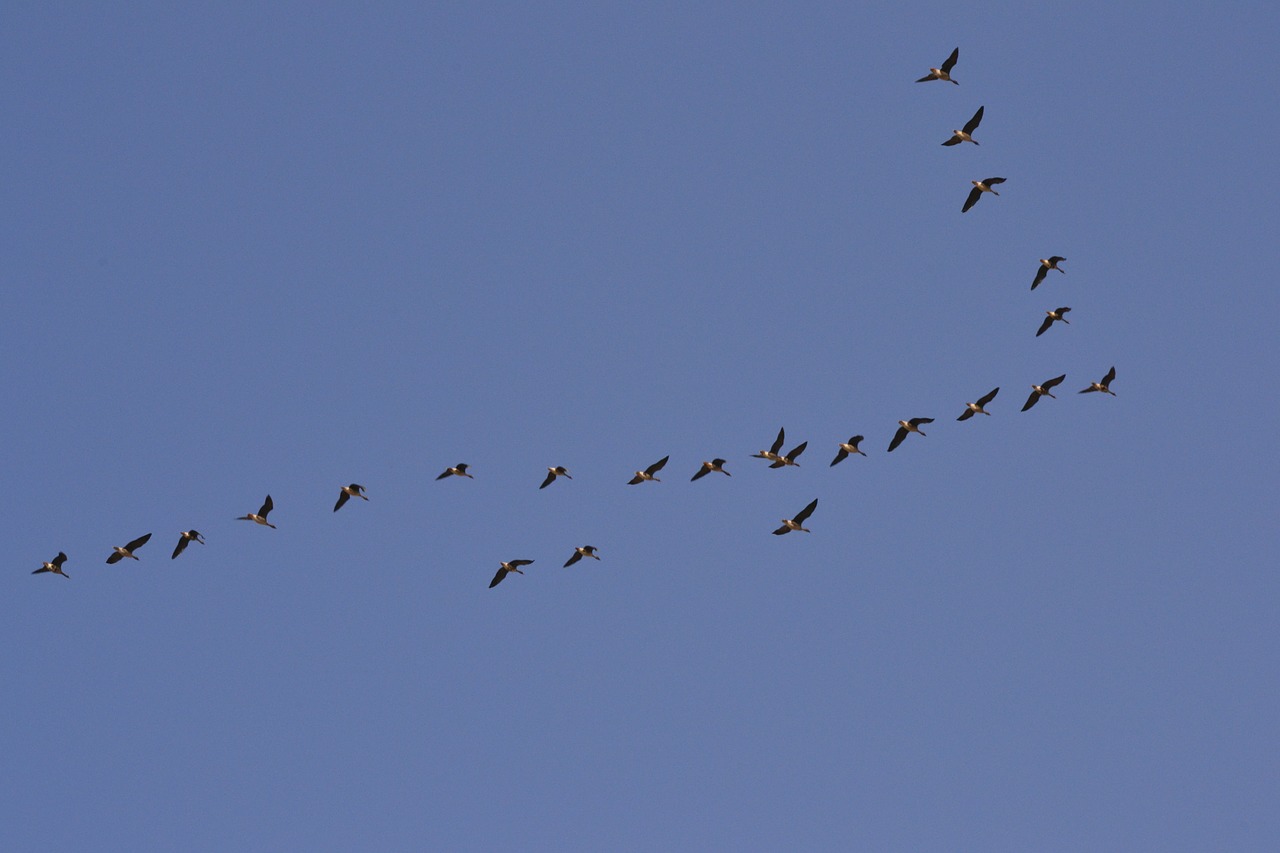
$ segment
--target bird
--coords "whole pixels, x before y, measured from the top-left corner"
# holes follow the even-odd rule
[[[970,192],[962,208],[962,213],[967,211],[975,205],[983,193],[989,192],[998,197],[999,193],[991,187],[1006,181],[1004,177],[993,177],[980,181],[971,181],[973,188]]]
[[[151,532],[129,542],[124,546],[113,546],[113,553],[105,560],[109,564],[113,564],[119,562],[122,558],[140,559],[132,552],[147,543],[151,537]]]
[[[1046,381],[1040,385],[1035,385],[1031,386],[1033,390],[1021,410],[1024,412],[1028,410],[1037,403],[1042,396],[1048,396],[1057,399],[1051,392],[1052,389],[1065,380],[1065,373],[1055,378]]]
[[[772,532],[775,535],[782,535],[792,531],[810,532],[807,528],[803,527],[804,522],[810,517],[816,508],[818,501],[816,498],[793,518],[789,519],[782,519],[782,526]]]
[[[1043,282],[1049,270],[1057,270],[1065,275],[1065,271],[1058,265],[1066,259],[1063,256],[1052,256],[1046,259],[1039,259],[1040,266],[1038,270],[1031,286],[1032,291]]]
[[[341,488],[339,497],[336,502],[333,511],[336,512],[352,497],[357,497],[367,501],[368,499],[364,492],[364,487],[353,483]]]
[[[762,450],[757,453],[751,455],[755,458],[761,458],[776,462],[780,458],[779,453],[785,439],[785,428],[780,428],[778,435],[769,450]]]
[[[274,506],[271,496],[268,494],[264,502],[258,512],[239,517],[235,520],[247,520],[252,521],[258,524],[276,529],[276,526],[267,521],[267,516],[272,510]]]
[[[584,557],[589,557],[598,560],[600,560],[596,553],[596,546],[586,545],[580,547],[576,547],[573,555],[564,563],[564,567],[569,567],[580,561]]]
[[[989,416],[989,412],[985,411],[985,405],[991,402],[996,396],[1000,389],[996,387],[986,395],[978,399],[977,403],[966,403],[966,410],[956,419],[959,421],[964,421],[979,413]]]
[[[1110,390],[1109,385],[1115,379],[1116,371],[1113,365],[1100,382],[1096,382],[1090,383],[1090,386],[1077,393],[1101,392],[1115,396],[1114,392]]]
[[[557,466],[553,467],[548,467],[548,475],[539,488],[544,489],[558,478],[562,476],[567,478],[572,479],[564,466]]]
[[[519,559],[506,562],[501,562],[500,567],[488,587],[492,588],[498,584],[505,578],[508,573],[514,572],[523,574],[523,571],[518,567],[532,564],[534,560]]]
[[[1056,320],[1068,324],[1071,322],[1065,319],[1065,314],[1071,310],[1070,307],[1061,307],[1051,311],[1046,311],[1046,317],[1036,334],[1037,337],[1040,336],[1050,328]]]
[[[170,558],[174,559],[182,553],[191,541],[195,541],[201,544],[205,544],[205,541],[200,533],[196,529],[180,532],[180,538]]]
[[[865,436],[859,435],[854,435],[846,442],[840,444],[836,455],[828,467],[832,467],[842,461],[850,455],[855,453],[861,455],[866,456],[865,452],[861,451],[858,446]]]
[[[773,468],[779,468],[787,466],[792,466],[799,467],[795,459],[804,452],[807,446],[807,441],[805,441],[795,447],[784,455],[779,455],[775,461],[768,467]]]
[[[984,112],[984,106],[980,106],[971,119],[959,130],[953,130],[953,137],[941,144],[944,146],[953,146],[966,141],[978,145],[971,135],[979,125],[982,119]]]
[[[42,562],[41,567],[31,573],[35,574],[49,572],[69,578],[62,568],[63,564],[68,559],[66,554],[60,551],[56,557],[51,561]]]
[[[710,461],[704,461],[697,472],[691,477],[691,482],[695,481],[712,472],[718,472],[730,476],[732,475],[723,468],[727,461],[721,458],[717,458]]]
[[[468,467],[468,463],[459,463],[456,465],[448,468],[434,479],[441,480],[451,476],[465,477],[474,479],[474,477],[467,472]]]
[[[649,466],[643,471],[636,471],[634,477],[628,482],[631,486],[649,480],[656,482],[661,481],[654,475],[663,468],[669,459],[669,456],[664,456],[661,460]]]
[[[958,82],[954,80],[950,77],[950,71],[956,63],[958,59],[959,51],[958,46],[943,63],[940,68],[930,68],[928,75],[917,80],[916,82],[927,82],[933,80],[943,80],[958,85]]]
[[[933,422],[933,418],[913,418],[906,421],[898,420],[899,426],[888,448],[888,452],[892,452],[905,438],[909,432],[914,432],[923,436],[927,435],[919,429],[919,424],[927,424]]]

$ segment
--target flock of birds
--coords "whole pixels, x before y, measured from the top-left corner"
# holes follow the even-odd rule
[[[782,427],[769,448],[751,455],[768,461],[770,468],[799,467],[798,459],[808,447],[808,441],[801,442],[784,453],[785,431]],[[784,518],[772,534],[783,535],[794,531],[811,532],[804,525],[817,509],[818,502],[816,498],[790,518]],[[924,436],[921,426],[933,423],[934,418],[917,417],[900,421],[887,450],[893,452],[912,433]],[[955,146],[965,142],[979,144],[973,137],[983,118],[985,106],[980,106],[962,129],[955,129],[942,146]],[[150,541],[152,534],[148,533],[120,546],[113,546],[105,563],[114,564],[124,559],[140,560],[136,552]],[[993,187],[1006,181],[1004,177],[992,177],[975,181],[962,207],[962,213],[969,211],[985,193],[1000,195]],[[1021,411],[1027,412],[1043,397],[1057,398],[1051,391],[1066,380],[1063,374],[1034,385]],[[957,47],[943,63],[915,82],[945,81],[958,85],[950,73],[960,57]],[[859,447],[865,436],[853,434],[847,442],[840,442],[829,466],[833,467],[852,455],[868,455]],[[967,402],[957,421],[965,421],[977,414],[990,415],[986,408],[1001,390],[997,387],[973,402]],[[1043,283],[1050,270],[1066,273],[1060,265],[1066,258],[1056,255],[1041,259],[1031,286],[1032,292]],[[671,457],[665,456],[642,470],[635,471],[629,485],[660,481],[658,476]],[[511,573],[523,574],[522,567],[534,563],[529,558],[501,562],[488,587],[495,587]],[[268,517],[275,505],[268,494],[259,510],[236,518],[274,529]],[[333,511],[338,512],[352,497],[368,501],[364,486],[353,483],[341,487]],[[1110,386],[1117,374],[1113,365],[1099,381],[1092,382],[1077,393],[1102,393],[1115,396]],[[1046,312],[1035,337],[1042,335],[1058,322],[1069,324],[1065,316],[1071,309],[1064,306]],[[695,482],[713,472],[731,476],[725,468],[727,459],[716,458],[702,463],[690,480]],[[192,541],[206,544],[200,531],[192,529],[180,533],[170,559],[177,559]],[[33,574],[49,573],[69,577],[63,568],[69,556],[60,551],[55,558],[43,563]],[[577,546],[563,566],[570,567],[585,558],[600,560],[594,545]],[[565,466],[551,466],[538,489],[545,489],[560,478],[573,479]],[[465,462],[445,468],[435,480],[454,477],[474,479]]]

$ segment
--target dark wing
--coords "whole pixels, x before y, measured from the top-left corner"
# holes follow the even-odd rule
[[[956,419],[959,421],[963,421],[968,419],[973,416],[974,412],[973,410],[966,407],[965,411]]]
[[[637,475],[630,480],[628,484],[633,485],[641,483],[645,480],[643,478],[637,474]]]
[[[532,564],[535,561],[526,559],[520,559],[507,562],[509,566],[518,567]]]
[[[132,552],[136,549],[147,543],[151,537],[151,533],[148,533],[130,542],[125,546],[126,550]]]
[[[1065,257],[1059,256],[1052,256],[1048,259],[1051,264],[1055,265],[1065,260]],[[1062,272],[1061,270],[1058,271]]]
[[[1031,290],[1033,290],[1042,283],[1046,276],[1049,268],[1043,264],[1041,264],[1034,279]]]
[[[768,468],[780,468],[785,466],[785,462],[778,460],[772,463]]]
[[[1036,333],[1036,337],[1040,336],[1051,327],[1054,321],[1053,317],[1046,316],[1046,317]]]
[[[941,70],[945,73],[949,73],[951,69],[955,65],[958,60],[959,51],[957,46],[953,51],[948,58],[941,66]]]
[[[892,439],[887,452],[892,452],[904,440],[908,433],[908,430],[904,427],[900,426]]]
[[[980,407],[984,407],[994,399],[1001,388],[997,387],[981,398],[976,402]]]
[[[272,510],[274,506],[271,496],[268,494],[263,505],[260,509],[258,515],[265,519]]]
[[[927,82],[931,80],[935,79],[932,74],[930,74],[915,81],[916,83],[923,82]]]
[[[917,427],[922,424],[928,424],[934,422],[934,419],[930,418],[913,418],[908,421],[909,425],[910,424]]]
[[[963,129],[965,133],[970,134],[979,126],[983,116],[985,107],[984,105],[979,107],[972,118],[964,125]]]
[[[662,459],[645,469],[647,474],[654,475],[663,468],[669,459],[669,456],[664,456]]]
[[[970,192],[962,208],[962,213],[968,211],[978,200],[982,196],[982,191],[975,186]]]
[[[59,554],[51,561],[54,566],[61,567],[65,563],[68,558],[64,552],[59,552]]]
[[[794,517],[793,521],[798,524],[803,524],[812,514],[815,510],[818,502],[815,498],[811,503],[806,506],[803,510]]]
[[[1021,411],[1026,412],[1037,403],[1041,395],[1037,391],[1033,390],[1021,410]]]
[[[705,464],[691,477],[691,482],[699,479],[707,474],[712,470],[710,466]]]
[[[1107,387],[1115,378],[1116,372],[1114,366],[1112,366],[1105,376],[1100,384]]]
[[[1006,179],[1002,177],[991,177],[982,182],[989,187],[1006,182]]]
[[[350,496],[346,490],[340,492],[340,495],[333,509],[334,512],[338,511],[348,500]]]
[[[1049,380],[1043,383],[1042,387],[1047,390],[1057,386],[1065,380],[1065,374]]]
[[[175,558],[183,552],[187,546],[189,541],[186,536],[181,536],[171,556],[171,560]]]
[[[36,574],[48,572],[52,572],[53,570],[47,567],[43,566],[35,570],[31,573]]]
[[[790,528],[784,525],[773,531],[773,535],[782,535],[790,532]],[[921,80],[917,82],[922,82]]]
[[[564,565],[564,567],[568,567],[580,561],[582,557],[581,553],[575,550],[574,553]]]
[[[441,480],[451,475],[451,469],[447,469],[435,478],[437,480]]]
[[[959,144],[964,140],[957,136],[953,136],[942,144],[944,146],[953,146]]]
[[[113,551],[111,555],[107,558],[106,563],[109,564],[114,564],[120,561],[122,558],[121,553]]]
[[[1088,393],[1100,390],[1092,385],[1082,390],[1077,393]]]
[[[807,440],[791,450],[787,455],[787,458],[793,461],[804,452],[807,447]]]
[[[829,467],[833,466],[842,461],[850,454],[841,446]]]
[[[1072,309],[1069,307],[1061,307],[1056,309],[1055,313],[1061,317],[1067,313]]]
[[[507,569],[503,568],[499,568],[497,572],[489,584],[489,588],[493,588],[503,580],[508,573]]]
[[[855,435],[851,437],[847,443],[857,449],[859,444],[865,437],[861,435]]]
[[[549,471],[545,479],[542,483],[539,488],[542,489],[546,488],[549,485],[555,480],[557,475],[554,471]]]
[[[771,453],[776,454],[780,451],[785,439],[785,428],[780,428],[779,432],[770,449]]]

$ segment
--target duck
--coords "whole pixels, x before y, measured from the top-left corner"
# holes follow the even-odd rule
[[[598,560],[601,558],[596,554],[597,549],[595,546],[585,545],[586,546],[576,547],[573,555],[564,563],[564,567],[569,567],[580,561],[584,556]]]
[[[791,519],[782,519],[782,525],[777,529],[773,531],[773,535],[782,535],[792,531],[811,532],[803,526],[804,522],[812,515],[816,508],[818,501],[816,498]]]
[[[60,551],[56,557],[52,560],[42,562],[41,567],[33,571],[32,574],[47,573],[53,573],[68,578],[70,577],[64,572],[62,567],[68,558],[66,554]]]
[[[182,553],[191,541],[195,541],[202,545],[206,543],[199,531],[193,529],[180,533],[180,538],[170,558],[174,559]]]
[[[773,468],[779,468],[787,466],[799,467],[795,460],[802,454],[807,447],[807,440],[793,448],[785,454],[777,456],[776,460],[768,467]]]
[[[113,546],[113,553],[107,558],[106,563],[111,564],[118,563],[122,558],[139,559],[133,552],[148,542],[151,537],[151,532],[129,542],[124,546]]]
[[[553,467],[548,467],[548,474],[538,489],[544,489],[552,483],[559,477],[564,477],[568,479],[573,479],[569,474],[564,466],[557,466]]]
[[[1046,396],[1056,398],[1051,392],[1051,389],[1055,387],[1065,380],[1065,374],[1048,380],[1039,385],[1031,385],[1033,391],[1020,411],[1026,412],[1037,403],[1041,397]]]
[[[962,213],[966,212],[974,206],[983,193],[991,193],[997,196],[1000,194],[991,187],[1007,181],[1002,177],[993,177],[980,181],[971,181],[973,188],[970,192],[962,208]]]
[[[978,145],[977,141],[972,138],[972,134],[980,124],[984,113],[984,105],[979,107],[971,119],[959,130],[953,130],[953,136],[942,144],[944,146],[953,146],[966,141]]]
[[[523,572],[519,567],[532,564],[534,560],[518,559],[507,562],[501,562],[500,567],[488,587],[493,588],[503,580],[509,573],[513,572],[523,574]]]
[[[785,440],[785,428],[780,428],[779,432],[770,449],[766,450],[762,450],[754,454],[752,454],[753,458],[763,458],[775,462],[780,459],[779,452]]]
[[[447,468],[439,475],[435,478],[437,481],[452,476],[471,478],[475,478],[467,472],[469,465],[466,463],[458,463],[457,465]]]
[[[928,82],[934,80],[939,80],[951,82],[957,85],[959,83],[950,77],[950,72],[958,60],[959,51],[957,46],[943,63],[940,68],[930,68],[927,75],[917,80],[916,83]]]
[[[997,386],[987,394],[977,400],[976,402],[966,403],[966,410],[956,419],[960,421],[966,420],[977,414],[991,415],[983,408],[994,399],[1000,390]]]
[[[906,421],[902,420],[898,421],[899,427],[889,445],[888,452],[892,452],[895,448],[899,446],[909,433],[913,432],[923,436],[927,435],[918,428],[922,424],[932,423],[934,419],[930,418],[913,418]]]
[[[1048,330],[1055,322],[1059,321],[1070,325],[1070,321],[1066,320],[1065,314],[1072,309],[1069,307],[1061,307],[1051,311],[1046,311],[1046,318],[1042,323],[1035,336],[1040,336]]]
[[[276,526],[268,521],[267,517],[274,507],[271,496],[268,494],[263,504],[257,513],[252,513],[237,518],[236,520],[248,520],[276,530]]]
[[[718,472],[730,477],[732,475],[722,467],[726,464],[726,460],[721,458],[717,458],[710,461],[704,461],[698,471],[692,476],[691,481],[695,481],[713,472]]]
[[[858,446],[860,442],[865,438],[861,435],[853,435],[848,441],[839,445],[837,454],[828,467],[833,467],[851,454],[857,454],[866,456],[865,452],[861,451]]]
[[[356,497],[368,501],[367,497],[364,493],[364,487],[358,484],[353,483],[347,486],[341,487],[340,494],[332,511],[336,512],[343,506],[344,506],[351,497]]]
[[[655,475],[663,468],[669,459],[669,456],[664,456],[661,460],[649,466],[643,471],[636,471],[634,477],[629,482],[630,486],[647,481],[661,482]]]
[[[1052,256],[1049,258],[1039,260],[1040,266],[1037,271],[1036,275],[1031,286],[1031,290],[1033,290],[1042,283],[1050,270],[1056,270],[1065,275],[1065,271],[1058,265],[1066,259],[1063,256]]]
[[[1109,385],[1115,379],[1116,371],[1113,365],[1100,382],[1096,382],[1090,383],[1090,386],[1077,393],[1101,392],[1114,396],[1116,396],[1114,392],[1110,390]]]

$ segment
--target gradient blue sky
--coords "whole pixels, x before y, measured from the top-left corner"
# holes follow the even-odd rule
[[[10,2],[0,26],[6,207],[3,322],[5,619],[0,620],[0,846],[7,850],[837,849],[1018,851],[1271,849],[1280,833],[1280,584],[1277,580],[1276,187],[1275,6],[1267,4],[906,4],[874,12],[845,3],[484,4],[224,4],[217,10]],[[800,468],[773,472],[749,457],[783,426],[810,446]],[[885,455],[897,419],[934,416],[929,434]],[[1066,372],[1065,393],[1020,415],[1029,384]],[[971,178],[1008,177],[1001,194],[960,215]],[[959,45],[958,85],[912,82]],[[981,147],[939,145],[982,104]],[[110,547],[151,530],[141,561],[105,566]],[[955,423],[965,403],[999,384],[992,417]],[[815,496],[812,534],[768,535]],[[837,442],[863,432],[869,456],[828,468]],[[232,520],[274,495],[276,531]],[[632,472],[669,453],[664,483],[627,487]],[[340,484],[365,484],[371,499],[331,513]],[[1074,393],[1117,365],[1116,398]],[[727,457],[733,477],[687,480],[711,456]],[[170,562],[177,532],[193,526],[209,540]],[[1062,305],[1074,322],[1033,337],[1044,310]],[[70,581],[29,572],[64,549]],[[537,563],[489,591],[499,560]],[[1032,294],[1037,257],[1069,258]],[[472,463],[475,481],[432,479],[458,460]],[[560,464],[576,478],[538,491],[546,466]],[[560,568],[586,542],[604,559]]]

